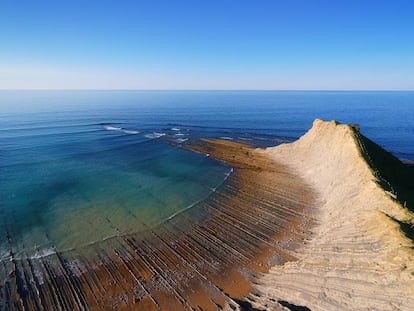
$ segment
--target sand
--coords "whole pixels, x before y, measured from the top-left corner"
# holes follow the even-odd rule
[[[414,310],[414,259],[413,242],[402,232],[399,222],[412,225],[414,217],[410,212],[394,199],[395,194],[388,193],[379,185],[379,181],[366,161],[366,157],[355,132],[351,126],[338,124],[334,121],[328,122],[315,120],[311,130],[295,142],[265,149],[262,152],[281,164],[285,164],[310,184],[319,197],[317,216],[318,222],[309,241],[295,252],[298,260],[272,267],[269,272],[258,279],[250,299],[252,305],[260,309],[279,310],[281,306],[276,301],[286,301],[293,305],[306,307],[312,310]]]

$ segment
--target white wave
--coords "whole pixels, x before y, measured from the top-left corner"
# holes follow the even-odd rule
[[[146,138],[152,139],[156,139],[161,137],[167,134],[163,133],[153,132],[155,133],[145,135]]]
[[[186,207],[174,213],[167,218],[166,219],[166,220],[170,220],[177,216],[178,215],[190,209],[203,201],[206,198],[202,198],[204,199],[201,199],[197,201],[192,203]],[[208,196],[207,194],[206,199]]]
[[[136,134],[141,133],[139,131],[131,130],[122,130],[124,133],[129,134]]]
[[[180,129],[178,128],[173,127],[173,128],[170,129],[173,131],[180,131]]]
[[[33,256],[30,256],[30,259],[38,259],[42,258],[47,257],[56,253],[56,250],[52,248],[47,248],[45,249],[44,249],[37,251],[36,252]]]
[[[220,138],[220,139],[229,140],[233,140],[233,138],[225,136],[221,137]]]
[[[234,170],[233,168],[230,168],[229,172],[224,175],[226,176],[216,187],[208,188],[212,191],[209,193],[203,198],[199,200],[192,203],[184,208],[180,210],[179,210],[168,217],[164,220],[161,222],[168,221],[174,218],[178,215],[192,208],[198,204],[202,202],[208,198],[211,194],[216,192],[219,187],[223,184]]]
[[[247,141],[251,141],[253,140],[249,138],[239,137],[238,136],[239,139]]]
[[[119,127],[108,126],[104,126],[104,129],[110,131],[120,131],[123,129]]]
[[[189,134],[178,133],[173,135],[176,136],[185,136]]]
[[[225,180],[234,172],[232,171],[234,171],[232,167],[228,173],[225,173],[225,177],[226,175]]]
[[[185,138],[180,138],[175,140],[177,141],[175,142],[182,143],[188,140],[187,138],[183,139]]]
[[[121,131],[126,134],[137,134],[141,132],[134,130],[128,130],[120,127],[108,126],[104,126],[104,129],[110,131]]]

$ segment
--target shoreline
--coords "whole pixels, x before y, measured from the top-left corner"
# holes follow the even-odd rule
[[[143,232],[116,237],[89,247],[88,252],[94,256],[72,252],[63,254],[58,252],[44,258],[17,260],[10,248],[10,260],[0,265],[0,274],[5,276],[4,286],[0,288],[0,309],[13,310],[50,308],[54,306],[63,310],[100,309],[190,310],[243,310],[248,309],[284,310],[288,309],[313,310],[359,309],[406,310],[414,303],[414,242],[404,234],[412,234],[414,214],[400,204],[403,199],[413,209],[411,186],[405,187],[404,183],[410,176],[402,174],[399,166],[396,174],[377,170],[379,164],[403,165],[348,125],[316,120],[312,128],[297,141],[263,149],[235,141],[211,139],[189,142],[184,146],[189,150],[206,154],[229,165],[233,170],[226,181],[205,200],[167,220],[154,229],[148,228]]]
[[[207,153],[218,160],[225,161],[235,169],[223,185],[204,201],[166,221],[155,230],[149,228],[144,232],[116,237],[90,247],[84,255],[73,252],[62,254],[58,252],[37,260],[17,260],[13,257],[0,268],[0,274],[9,275],[4,288],[6,300],[0,302],[0,307],[11,310],[59,307],[64,310],[115,308],[119,309],[172,310],[238,308],[249,292],[253,290],[252,283],[261,274],[267,272],[272,265],[294,260],[293,252],[307,237],[312,217],[303,217],[310,213],[314,204],[313,195],[306,183],[288,170],[286,166],[278,164],[251,147],[236,142],[220,140],[206,140],[192,145],[191,150]]]

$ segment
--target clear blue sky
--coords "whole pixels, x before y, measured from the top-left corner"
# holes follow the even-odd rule
[[[332,0],[328,1],[296,0],[273,1],[249,0],[137,1],[74,0],[68,1],[4,1],[0,1],[0,89],[7,89],[194,89],[414,89],[414,1],[384,0]]]

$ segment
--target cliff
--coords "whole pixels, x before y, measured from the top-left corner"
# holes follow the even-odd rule
[[[410,310],[414,304],[414,256],[412,234],[413,214],[404,205],[410,207],[412,200],[412,172],[390,154],[362,135],[350,125],[341,125],[334,121],[328,122],[315,120],[312,128],[296,142],[268,148],[262,152],[278,162],[285,164],[306,180],[320,197],[316,217],[317,223],[312,236],[303,247],[297,250],[296,256],[299,260],[286,263],[281,266],[275,266],[257,281],[254,295],[250,296],[253,307],[272,309],[275,301],[288,302],[293,305],[306,307],[313,310]]]

